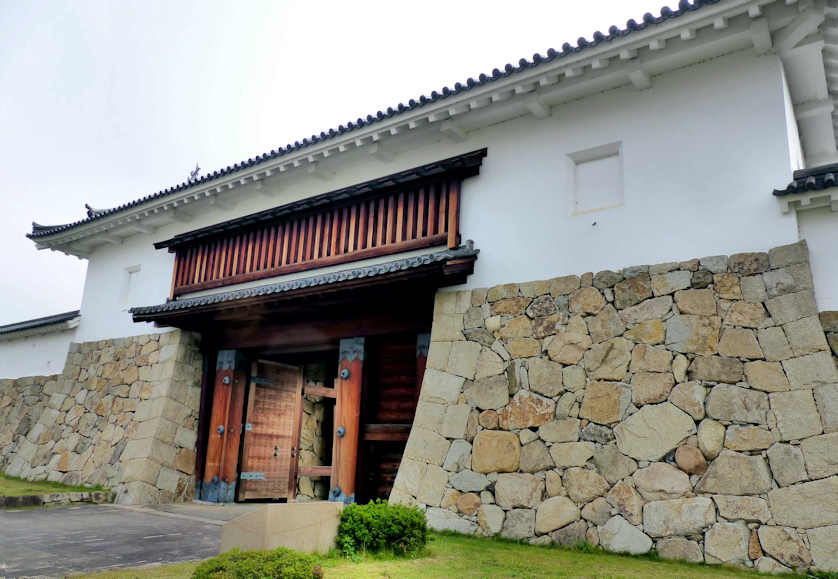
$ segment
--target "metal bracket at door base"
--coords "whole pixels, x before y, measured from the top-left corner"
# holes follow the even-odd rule
[[[353,492],[349,497],[345,495],[339,486],[335,486],[329,493],[329,502],[342,502],[346,504],[355,504],[355,496]]]

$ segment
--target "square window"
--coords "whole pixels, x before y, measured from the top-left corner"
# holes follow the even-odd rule
[[[568,156],[572,164],[573,174],[573,181],[572,214],[579,214],[602,210],[623,205],[623,168],[620,142],[617,142],[573,153]]]

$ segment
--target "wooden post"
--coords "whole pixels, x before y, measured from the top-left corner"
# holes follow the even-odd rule
[[[206,455],[206,460],[200,494],[202,500],[217,502],[232,502],[235,498],[238,464],[238,452],[241,439],[242,422],[247,368],[247,363],[241,352],[234,350],[222,350],[217,354],[216,373]]]
[[[361,395],[363,382],[364,338],[351,338],[340,340],[340,357],[336,382],[336,413],[332,476],[330,486],[333,492],[337,488],[347,497],[354,494],[357,466],[361,400]]]

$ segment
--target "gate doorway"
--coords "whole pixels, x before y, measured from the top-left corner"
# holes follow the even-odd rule
[[[425,365],[429,336],[427,332],[405,331],[362,338],[342,339],[332,348],[287,353],[269,348],[219,352],[208,425],[202,425],[208,432],[205,464],[197,495],[202,500],[222,502],[316,500],[347,500],[364,503],[389,496],[412,424]]]

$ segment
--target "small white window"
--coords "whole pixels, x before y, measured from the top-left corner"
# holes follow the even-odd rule
[[[141,265],[134,265],[124,269],[123,283],[120,294],[120,302],[124,310],[138,304],[133,303],[136,299],[139,272],[141,271]]]
[[[620,141],[577,152],[568,155],[572,165],[573,185],[572,214],[580,214],[621,206],[623,202],[623,168]]]

